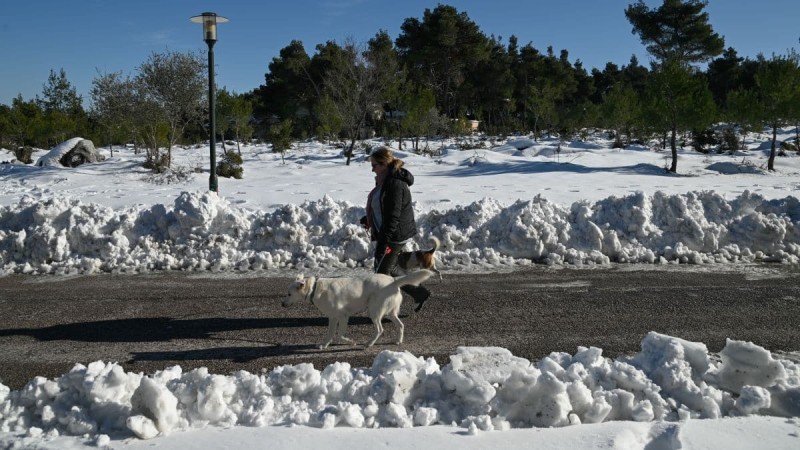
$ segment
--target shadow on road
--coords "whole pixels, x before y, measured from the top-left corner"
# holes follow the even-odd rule
[[[323,317],[313,318],[262,318],[258,319],[222,318],[180,319],[164,317],[138,318],[64,324],[41,328],[21,328],[0,330],[0,337],[11,336],[30,336],[40,341],[70,340],[84,342],[146,342],[167,341],[175,339],[207,339],[216,333],[239,330],[308,327],[327,327],[328,319]],[[371,325],[371,320],[366,317],[350,317],[349,325]]]
[[[318,354],[320,351],[317,345],[283,345],[267,344],[266,346],[254,347],[225,347],[180,351],[138,352],[131,352],[132,356],[128,363],[135,363],[145,361],[179,361],[202,360],[229,360],[236,363],[244,363],[267,357],[283,356],[301,354]],[[356,347],[350,346],[344,346],[340,348],[325,348],[324,353],[333,353],[351,351]]]

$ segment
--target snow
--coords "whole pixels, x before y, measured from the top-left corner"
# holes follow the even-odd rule
[[[603,357],[600,348],[564,349],[538,361],[528,361],[498,347],[460,347],[445,365],[404,352],[382,351],[368,368],[351,367],[345,360],[320,369],[306,363],[265,369],[260,373],[213,374],[202,368],[185,372],[177,365],[152,374],[127,373],[117,364],[100,361],[77,366],[57,379],[34,378],[19,392],[0,385],[0,445],[12,448],[232,448],[273,443],[279,447],[362,448],[389,445],[400,448],[444,446],[530,448],[796,448],[800,441],[800,364],[776,357],[755,343],[730,340],[719,355],[711,355],[704,344],[652,333],[643,337],[639,354],[615,360]],[[524,137],[472,140],[473,150],[458,150],[453,142],[431,142],[435,156],[422,156],[395,148],[417,179],[412,189],[420,234],[415,244],[424,248],[430,235],[440,238],[439,267],[445,271],[505,270],[532,264],[718,264],[762,262],[800,263],[800,205],[798,201],[800,158],[795,153],[776,159],[776,172],[766,172],[766,136],[749,135],[749,149],[731,154],[702,154],[682,149],[676,175],[663,170],[668,153],[641,146],[618,151],[600,134],[583,141],[561,143]],[[371,267],[369,240],[358,222],[373,177],[361,151],[348,167],[337,148],[310,140],[298,145],[283,158],[263,145],[243,145],[244,179],[220,179],[220,195],[207,192],[208,176],[194,170],[208,166],[208,147],[174,149],[176,171],[157,176],[140,167],[143,157],[130,148],[98,149],[108,160],[73,168],[0,164],[0,273],[50,274],[137,273],[160,270],[253,271],[265,275],[362,273]],[[785,129],[782,138],[792,137],[795,129]]]
[[[242,370],[229,376],[209,373],[204,367],[184,373],[178,365],[150,375],[127,373],[116,363],[76,364],[72,370],[55,381],[37,376],[21,391],[0,390],[0,429],[6,438],[25,444],[64,446],[62,435],[81,436],[77,441],[128,448],[145,448],[138,440],[160,439],[167,448],[185,448],[186,440],[197,440],[197,430],[217,427],[235,431],[256,426],[261,432],[247,432],[253,439],[298,438],[284,434],[287,427],[309,439],[297,426],[325,429],[342,428],[381,430],[436,426],[438,433],[475,436],[524,429],[571,429],[560,434],[550,430],[543,434],[553,447],[575,440],[575,427],[582,424],[617,423],[591,432],[613,442],[614,448],[636,448],[661,440],[684,442],[683,430],[710,422],[715,427],[740,429],[752,423],[741,419],[758,414],[784,420],[757,420],[759,428],[788,430],[762,444],[771,449],[795,445],[800,427],[800,363],[773,358],[770,352],[750,342],[729,341],[721,353],[722,361],[714,362],[703,345],[651,332],[642,340],[642,351],[632,357],[611,360],[602,356],[602,349],[579,347],[575,353],[554,353],[532,364],[502,348],[460,347],[447,366],[407,353],[386,350],[378,354],[370,368],[354,368],[344,361],[319,369],[310,364],[285,365],[256,375]],[[539,434],[514,433],[521,439],[536,441]],[[368,439],[369,434],[347,434],[358,441]],[[315,433],[317,440],[328,443],[332,436]],[[464,439],[467,445],[486,445],[478,436],[479,443]],[[507,444],[517,448],[522,442]],[[731,442],[736,449],[742,442]]]
[[[61,143],[53,148],[36,162],[36,166],[42,167],[43,166],[60,166],[60,161],[63,156],[75,147],[83,138],[79,137],[75,137]]]

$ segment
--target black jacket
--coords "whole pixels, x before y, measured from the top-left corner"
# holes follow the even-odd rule
[[[374,238],[381,244],[402,242],[415,236],[417,232],[413,209],[411,204],[412,199],[409,187],[414,184],[414,177],[409,171],[403,168],[395,170],[390,168],[381,188],[381,207],[382,227]]]

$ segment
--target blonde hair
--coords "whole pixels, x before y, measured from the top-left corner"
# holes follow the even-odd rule
[[[388,167],[392,166],[395,170],[403,167],[404,163],[403,161],[399,159],[394,157],[393,152],[389,148],[384,146],[377,149],[372,152],[368,158],[369,160],[374,162],[378,164],[382,164]]]

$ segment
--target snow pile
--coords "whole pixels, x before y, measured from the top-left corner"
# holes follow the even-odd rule
[[[51,438],[64,434],[94,437],[105,442],[107,434],[133,434],[144,440],[179,430],[214,426],[227,427],[238,425],[259,427],[292,424],[323,428],[343,427],[370,428],[427,426],[437,424],[456,424],[472,432],[537,427],[554,427],[611,421],[671,421],[756,414],[790,417],[800,415],[800,366],[787,360],[774,360],[770,352],[752,343],[729,340],[718,363],[711,360],[705,345],[651,332],[642,340],[642,351],[633,357],[613,360],[602,357],[602,349],[579,347],[575,354],[554,353],[534,364],[503,349],[491,347],[459,348],[448,366],[440,367],[433,358],[424,359],[405,352],[384,351],[377,355],[371,368],[353,368],[347,363],[334,363],[319,371],[310,364],[285,365],[259,375],[241,371],[229,376],[210,374],[204,367],[184,373],[178,365],[148,376],[125,372],[119,365],[98,361],[86,366],[78,365],[55,381],[36,376],[19,392],[0,385],[0,432]]]
[[[43,199],[25,195],[16,205],[0,207],[0,273],[52,274],[106,272],[139,272],[157,270],[257,270],[350,268],[371,265],[369,237],[358,223],[364,208],[326,196],[318,201],[308,201],[299,206],[288,204],[271,211],[254,211],[240,207],[212,193],[183,193],[176,198],[173,205],[133,206],[118,210],[60,195]],[[580,201],[565,208],[540,196],[506,205],[490,198],[445,210],[417,211],[420,246],[426,246],[430,235],[441,240],[438,256],[444,269],[465,270],[542,263],[554,264],[659,263],[709,263],[751,261],[800,262],[800,203],[795,196],[769,200],[747,191],[730,201],[716,192],[691,192],[681,195],[639,193],[621,197],[612,196],[596,202]]]

